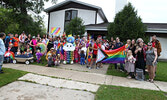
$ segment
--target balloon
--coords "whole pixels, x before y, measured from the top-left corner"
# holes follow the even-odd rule
[[[41,52],[42,54],[46,53],[47,49],[47,48],[46,44],[42,43],[38,43],[37,46],[39,46],[41,48]]]

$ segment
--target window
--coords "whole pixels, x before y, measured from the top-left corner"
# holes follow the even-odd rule
[[[69,10],[65,11],[65,22],[64,27],[73,19],[76,17],[77,17],[77,15],[78,11],[76,10]]]

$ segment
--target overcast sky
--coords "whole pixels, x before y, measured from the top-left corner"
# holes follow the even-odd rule
[[[137,11],[139,16],[142,18],[143,22],[154,23],[167,23],[167,0],[127,0],[127,1],[132,3],[132,4],[135,8]],[[78,0],[80,1],[94,5],[98,6],[102,8],[109,22],[112,22],[115,16],[115,0]],[[41,15],[42,15],[46,16],[44,17],[45,25],[47,26],[48,19],[48,15],[44,12],[43,11]],[[54,5],[50,2],[46,2],[45,5],[45,9]],[[58,0],[57,4],[58,3],[59,3],[65,0]]]

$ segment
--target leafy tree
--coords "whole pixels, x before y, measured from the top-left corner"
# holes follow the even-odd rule
[[[19,25],[16,21],[11,18],[13,14],[12,10],[10,9],[8,9],[0,8],[0,31],[3,32],[8,33],[9,32],[13,33],[17,33],[19,29]]]
[[[121,40],[126,41],[128,39],[135,39],[140,37],[141,38],[146,39],[145,35],[146,27],[142,22],[142,19],[138,16],[137,15],[137,11],[135,11],[135,8],[130,4],[132,3],[127,3],[129,4],[125,6],[123,10],[117,13],[115,17],[114,22],[110,23],[108,27],[108,38],[113,37],[120,37]]]
[[[2,8],[2,6],[7,9],[12,9],[13,14],[10,18],[14,20],[19,24],[19,28],[18,32],[21,33],[23,31],[27,32],[28,33],[34,34],[34,35],[39,33],[44,34],[44,29],[45,31],[44,27],[43,23],[44,23],[42,19],[44,19],[38,15],[44,10],[44,2],[50,1],[48,0],[1,0],[0,2],[1,6]],[[52,0],[53,3],[56,3],[57,0]],[[31,12],[33,15],[28,14],[28,12]],[[1,4],[5,4],[5,6],[3,5]],[[18,28],[18,25],[14,25],[17,26]],[[33,19],[36,18],[36,20]]]
[[[69,22],[71,23],[68,23],[65,27],[65,32],[68,34],[79,35],[83,35],[85,32],[85,27],[83,23],[83,20],[80,18],[77,17],[73,19]]]

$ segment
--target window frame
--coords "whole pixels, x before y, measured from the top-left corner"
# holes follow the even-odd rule
[[[65,25],[66,22],[70,22],[72,19],[72,12],[75,11],[76,11],[76,17],[78,17],[78,10],[67,10],[65,11],[64,22],[64,30],[65,32],[65,27],[66,23]],[[70,12],[70,20],[66,20],[66,12]]]

